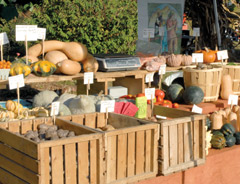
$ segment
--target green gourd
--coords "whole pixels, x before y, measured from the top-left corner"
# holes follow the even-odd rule
[[[226,141],[224,137],[225,136],[219,135],[213,135],[211,141],[212,148],[219,149],[221,149],[225,147],[226,145]]]
[[[236,138],[232,135],[227,135],[229,136],[225,136],[226,141],[226,145],[227,147],[231,147],[235,145],[236,143]]]
[[[233,127],[234,126],[229,123],[227,123],[225,124],[221,127],[221,132],[225,135],[223,136],[233,135],[235,132],[235,128]]]
[[[236,139],[236,144],[239,145],[240,143],[240,132],[236,132],[234,135]]]

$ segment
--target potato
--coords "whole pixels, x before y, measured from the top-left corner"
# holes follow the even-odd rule
[[[57,131],[53,130],[47,130],[46,134],[45,135],[46,140],[47,139],[51,139],[51,137],[56,136],[57,136]]]
[[[51,126],[46,130],[49,131],[57,131],[58,130],[58,126],[57,125],[53,125]]]
[[[115,128],[111,125],[107,125],[101,128],[104,132],[105,131],[114,130]]]
[[[40,139],[38,137],[35,137],[31,139],[36,142],[40,142]]]
[[[56,140],[60,138],[56,135],[53,135],[51,138],[51,140]]]
[[[38,130],[40,130],[44,131],[45,130],[46,131],[49,127],[49,125],[45,124],[40,124],[39,126],[38,124],[38,128],[37,126]]]
[[[68,137],[74,137],[75,136],[75,132],[71,131],[70,130],[67,136]]]

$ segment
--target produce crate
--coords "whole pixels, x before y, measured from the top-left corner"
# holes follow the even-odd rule
[[[56,119],[56,125],[63,129],[74,131],[77,136],[56,140],[46,141],[38,143],[25,138],[17,133],[25,133],[29,130],[36,130],[37,125],[45,123],[46,124],[53,124],[51,118],[37,118],[39,119],[17,121],[6,123],[0,123],[0,183],[5,184],[20,184],[24,183],[35,184],[72,184],[105,183],[104,178],[104,157],[103,136],[101,133],[97,133],[89,128],[71,123],[72,122],[60,119]]]
[[[106,113],[90,113],[92,114],[78,115],[66,116],[61,118],[69,119],[74,122],[88,126],[93,128],[102,127],[108,124],[112,125],[116,129],[104,132],[104,141],[106,153],[106,184],[113,183],[130,183],[145,179],[151,178],[156,176],[158,171],[158,164],[157,160],[158,150],[159,126],[158,124],[143,120],[131,117],[113,113],[108,113],[108,119],[106,120]]]
[[[206,155],[205,151],[206,131],[205,127],[206,119],[206,115],[201,115],[186,111],[170,108],[159,106],[155,106],[153,111],[154,115],[158,115],[163,116],[168,118],[165,120],[160,120],[156,123],[160,123],[159,155],[158,161],[160,165],[158,166],[160,175],[166,175],[200,165],[205,163]]]

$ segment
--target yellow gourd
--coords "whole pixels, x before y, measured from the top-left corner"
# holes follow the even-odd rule
[[[28,65],[23,63],[22,63],[13,63],[15,64],[11,65],[10,71],[10,75],[13,76],[23,74],[25,78],[26,77],[32,72],[32,70],[31,66]]]

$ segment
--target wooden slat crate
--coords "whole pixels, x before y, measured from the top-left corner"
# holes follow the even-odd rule
[[[76,136],[57,140],[46,141],[37,143],[17,134],[18,133],[24,133],[30,130],[36,130],[37,125],[44,123],[47,124],[52,124],[51,118],[39,118],[31,120],[25,120],[6,123],[0,123],[0,183],[5,184],[54,184],[95,184],[105,183],[104,178],[104,158],[103,135],[84,126],[74,124],[69,121],[67,121],[60,119],[56,119],[56,124],[60,128],[73,131],[75,132]]]
[[[145,179],[151,178],[156,176],[158,171],[158,164],[157,160],[158,152],[159,125],[148,121],[136,119],[131,117],[113,113],[109,113],[107,121],[106,118],[106,114],[102,113],[90,113],[92,114],[78,115],[72,115],[70,120],[74,122],[88,126],[94,128],[103,127],[108,124],[112,125],[116,129],[104,132],[104,140],[106,155],[106,183],[121,183],[121,184],[134,182]],[[70,117],[65,116],[64,119],[69,119]]]
[[[159,153],[159,175],[166,175],[200,165],[205,163],[206,157],[205,149],[206,133],[205,125],[206,121],[206,116],[176,109],[159,106],[154,106],[154,115],[158,115],[162,116],[167,117],[167,120],[163,120],[157,121],[160,125]]]

